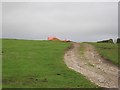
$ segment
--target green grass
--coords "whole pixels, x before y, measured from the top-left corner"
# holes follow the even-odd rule
[[[2,87],[2,80],[1,82],[2,76],[2,39],[0,39],[0,90]]]
[[[84,43],[80,43],[80,49],[79,47],[80,55],[82,55],[84,54]]]
[[[1,56],[2,48],[2,39],[0,39],[0,54]]]
[[[118,44],[108,43],[89,43],[95,46],[97,50],[100,54],[100,55],[109,60],[115,64],[118,65]]]
[[[13,40],[3,39],[3,48],[2,46],[3,52],[3,65],[3,79],[2,77],[3,83],[3,88],[19,88],[17,87],[24,88],[66,88],[78,88],[76,87],[85,88],[93,88],[98,87],[92,83],[88,80],[82,75],[68,68],[67,67],[64,62],[63,58],[65,50],[71,44],[67,43],[54,41],[55,42],[49,41],[43,41],[25,40]]]

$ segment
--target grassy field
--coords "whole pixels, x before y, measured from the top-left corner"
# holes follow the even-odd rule
[[[84,54],[84,43],[80,43],[80,49],[79,47],[80,55],[82,55]]]
[[[63,58],[65,50],[70,44],[68,43],[61,42],[43,41],[25,40],[9,40],[5,39],[2,41],[3,48],[2,46],[3,52],[3,79],[2,77],[3,83],[3,88],[18,88],[16,87],[25,88],[29,87],[34,88],[32,87],[41,88],[78,88],[76,87],[85,88],[95,88],[96,86],[85,78],[85,77],[78,73],[74,71],[69,69],[65,64]]]
[[[109,60],[115,64],[118,65],[118,44],[108,43],[90,43],[95,46],[97,50],[100,54],[102,56]]]
[[[2,39],[0,39],[0,90],[2,87],[2,80],[1,82],[2,78],[2,67],[1,69],[2,65]]]

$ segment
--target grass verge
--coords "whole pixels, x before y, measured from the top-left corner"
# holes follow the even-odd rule
[[[100,55],[109,60],[116,65],[118,65],[118,44],[108,43],[89,43],[93,45],[94,45],[96,49],[100,54]]]

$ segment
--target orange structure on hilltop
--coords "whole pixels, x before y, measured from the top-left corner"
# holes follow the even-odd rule
[[[48,40],[51,41],[61,41],[66,42],[70,42],[70,40],[61,40],[55,37],[48,37]]]
[[[53,41],[58,41],[56,40],[60,41],[58,38],[54,37],[48,37],[48,40]]]

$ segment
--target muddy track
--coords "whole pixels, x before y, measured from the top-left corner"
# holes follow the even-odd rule
[[[66,52],[64,56],[64,60],[66,64],[69,68],[74,70],[84,75],[88,79],[92,82],[101,87],[110,88],[118,88],[118,67],[108,62],[103,58],[99,55],[92,45],[84,43],[86,44],[82,45],[84,46],[84,53],[82,54],[80,54],[80,49],[81,47],[79,43],[70,43],[72,44],[71,48],[69,48]]]

